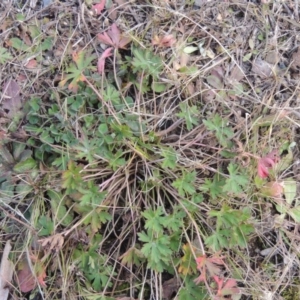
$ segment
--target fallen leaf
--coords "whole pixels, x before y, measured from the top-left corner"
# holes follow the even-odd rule
[[[115,23],[113,23],[110,29],[106,30],[108,31],[102,34],[98,34],[97,37],[99,41],[103,43],[111,46],[115,48],[126,49],[126,46],[129,42],[130,44],[131,39],[127,37],[123,37],[120,32],[120,31]]]
[[[178,290],[181,284],[179,280],[175,277],[169,280],[165,281],[162,286],[162,293],[163,299],[171,299],[172,295],[176,293]]]
[[[260,158],[258,162],[258,176],[261,178],[265,178],[269,176],[269,169],[274,167],[277,162],[279,161],[279,157],[278,150],[274,150],[268,154],[264,157]]]
[[[64,237],[60,234],[55,234],[55,235],[45,238],[39,240],[38,242],[45,248],[47,248],[48,251],[55,250],[56,252],[60,250],[62,248],[64,241]]]
[[[100,15],[105,7],[106,1],[107,0],[102,0],[101,2],[93,5],[92,7],[96,14],[96,15]]]
[[[279,198],[277,197],[282,197],[283,191],[283,183],[281,182],[272,181],[267,183],[261,188],[261,191],[265,196],[270,197]]]
[[[116,4],[112,4],[108,9],[108,17],[112,20],[117,20],[118,16],[118,9],[116,9]],[[122,12],[124,9],[124,7],[122,7]]]
[[[32,59],[28,61],[25,65],[25,67],[29,69],[33,69],[37,67],[37,61],[34,59]]]
[[[26,75],[24,73],[20,73],[16,78],[19,82],[25,82],[27,79]]]
[[[221,89],[219,90],[223,89],[223,84],[222,79],[218,76],[214,75],[210,75],[206,77],[206,79],[209,85],[210,84],[213,88],[217,89]]]
[[[98,60],[97,64],[97,68],[98,72],[100,75],[103,74],[105,65],[105,59],[111,56],[112,56],[111,50],[112,52],[113,48],[107,48],[102,54]]]
[[[256,74],[260,77],[263,78],[267,78],[272,76],[273,72],[274,66],[265,61],[260,58],[256,58],[252,63],[252,72]]]
[[[36,287],[36,282],[35,278],[32,273],[29,265],[26,259],[23,259],[19,264],[19,270],[17,273],[17,279],[19,286],[21,292],[26,293],[32,290]]]
[[[229,81],[235,81],[239,82],[240,80],[244,78],[244,76],[245,76],[240,67],[236,66],[232,69],[229,79],[231,80]]]
[[[12,279],[14,268],[12,263],[8,258],[11,248],[12,248],[9,240],[8,240],[5,245],[2,256],[0,270],[0,298],[1,300],[5,300],[7,299],[9,294],[9,290],[8,288]]]
[[[33,266],[35,274],[32,273],[32,270],[29,264],[27,259],[25,258],[21,260],[18,266],[19,270],[16,275],[18,284],[21,292],[25,293],[29,292],[34,289],[37,285],[37,283],[45,288],[46,284],[44,280],[46,277],[46,272],[45,267],[42,263],[37,257],[32,255],[33,256],[29,256],[34,264]]]
[[[21,99],[20,92],[20,88],[17,82],[12,79],[10,79],[4,83],[3,88],[3,94],[4,98],[2,102],[2,106],[4,110],[7,110],[7,113],[8,117],[13,118],[17,112],[21,109],[23,105]]]
[[[158,36],[156,34],[152,40],[152,45],[160,47],[170,47],[176,43],[176,40],[173,35]]]

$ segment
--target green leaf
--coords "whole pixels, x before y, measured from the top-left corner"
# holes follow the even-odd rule
[[[29,171],[37,167],[37,162],[31,157],[29,158],[28,158],[24,161],[22,161],[18,163],[14,166],[14,171],[18,173],[21,173]]]
[[[10,45],[14,48],[20,51],[28,51],[30,47],[25,44],[21,39],[17,38],[11,38],[9,41]]]
[[[145,228],[155,232],[159,233],[163,231],[163,227],[162,225],[164,221],[164,216],[163,218],[164,213],[162,207],[158,207],[158,209],[156,210],[148,209],[145,211],[141,213],[144,218],[146,218]]]
[[[164,158],[162,163],[162,167],[164,168],[168,168],[173,169],[177,166],[177,152],[170,146],[167,148],[163,148],[161,153]]]
[[[245,62],[250,61],[248,60],[252,57],[252,53],[251,52],[247,54],[243,57],[243,62]]]
[[[214,75],[210,75],[209,77],[208,75],[206,79],[207,81],[213,88],[218,89],[223,89],[223,83],[219,77]]]
[[[225,183],[225,179],[218,174],[215,174],[213,178],[213,180],[209,179],[206,178],[204,183],[201,187],[200,185],[200,190],[208,193],[214,199],[215,199],[223,193],[223,187]]]
[[[84,73],[88,70],[95,70],[95,67],[90,63],[97,58],[95,57],[97,56],[84,52],[86,51],[80,51],[73,56],[73,59],[74,63],[71,63],[66,69],[66,73],[68,73],[64,78],[64,79],[60,84],[64,83],[69,80],[71,80],[71,82],[69,86],[73,88],[78,88],[78,82],[84,81]]]
[[[52,144],[54,143],[54,139],[50,136],[50,134],[48,130],[43,130],[42,134],[40,136],[41,141],[44,143],[48,144]]]
[[[2,47],[0,47],[0,64],[4,64],[13,58],[11,54],[8,52],[6,48]]]
[[[216,226],[216,231],[210,236],[205,240],[206,245],[214,251],[218,251],[224,248],[233,248],[237,245],[241,247],[247,247],[247,236],[254,231],[253,225],[248,222],[251,216],[250,210],[246,208],[241,211],[230,208],[228,205],[223,205],[220,211],[213,210],[209,211],[209,217],[217,217]]]
[[[182,177],[175,180],[172,184],[172,186],[176,188],[178,191],[179,195],[183,197],[187,194],[188,195],[192,195],[196,193],[195,187],[196,173],[195,171],[194,171],[190,173],[183,171]]]
[[[199,121],[199,112],[197,107],[195,106],[189,106],[187,102],[182,102],[179,104],[181,111],[182,112],[175,114],[181,118],[185,119],[186,123],[187,129],[190,130],[195,126],[193,125],[197,125]]]
[[[109,102],[111,102],[117,111],[118,111],[122,110],[125,106],[122,102],[121,100],[120,93],[112,84],[108,84],[106,88],[104,89],[103,96],[104,101]]]
[[[142,254],[147,258],[148,262],[148,267],[158,272],[163,272],[167,264],[169,264],[171,259],[172,251],[170,248],[170,241],[169,237],[161,234],[154,236],[148,229],[147,234],[143,232],[138,234],[139,240],[145,242],[141,250]]]
[[[90,206],[85,206],[75,205],[73,210],[82,215],[82,219],[84,219],[83,225],[84,224],[86,225],[90,224],[93,233],[97,232],[102,226],[102,225],[111,220],[112,216],[108,213],[106,208],[101,207],[94,209]]]
[[[52,221],[49,217],[50,216],[40,216],[38,220],[38,229],[40,229],[38,235],[41,236],[47,236],[52,234],[54,230],[54,225]]]
[[[185,276],[184,279],[184,283],[182,287],[180,289],[178,295],[178,300],[207,300],[211,299],[211,298],[205,287],[201,285],[196,285],[193,278],[190,276]]]
[[[205,239],[205,243],[208,247],[212,249],[213,252],[216,252],[222,249],[222,248],[226,248],[228,247],[228,243],[227,238],[225,238],[223,234],[220,233],[222,232],[215,232],[215,233]]]
[[[161,93],[166,91],[168,87],[169,86],[165,83],[155,82],[153,82],[151,86],[152,90],[157,93]]]
[[[97,206],[99,205],[105,200],[107,193],[106,191],[101,192],[99,191],[99,187],[92,182],[90,181],[88,186],[87,189],[83,189],[83,188],[78,189],[83,195],[80,199],[80,205],[83,206],[88,205]]]
[[[163,217],[161,221],[164,227],[168,229],[172,232],[178,233],[182,233],[183,221],[183,220],[186,216],[186,214],[184,210],[182,210],[181,206],[175,206],[173,209],[173,213],[168,215],[168,216]]]
[[[68,192],[72,190],[77,190],[79,186],[80,187],[83,182],[82,176],[81,173],[82,167],[76,166],[76,165],[73,161],[69,161],[68,166],[68,170],[65,171],[62,176],[63,181],[62,183],[62,187],[67,189]]]
[[[204,125],[206,126],[208,130],[215,132],[216,137],[219,143],[224,147],[229,147],[229,149],[232,145],[232,143],[230,139],[233,138],[234,134],[233,130],[230,127],[226,126],[226,121],[220,117],[221,116],[217,114],[213,116],[212,115],[211,119],[205,120],[203,120]]]
[[[288,213],[298,224],[300,221],[300,206],[298,206],[293,208],[289,210],[288,209]]]
[[[286,178],[283,182],[283,188],[284,194],[286,201],[288,204],[292,204],[297,194],[297,183],[294,179],[290,178]]]
[[[133,67],[133,71],[134,73],[141,72],[145,73],[146,75],[150,75],[154,77],[154,79],[158,78],[158,77],[162,71],[163,67],[163,64],[161,58],[153,54],[151,50],[139,48],[136,48],[132,50],[133,54],[133,58],[131,62],[131,63]]]
[[[150,238],[144,231],[139,233],[138,232],[139,240],[145,243],[147,243],[151,241],[152,240],[151,236]]]
[[[186,75],[195,76],[198,72],[198,67],[196,66],[184,66],[178,69],[179,74],[180,73]]]
[[[53,216],[54,216],[57,223],[61,224],[66,227],[70,225],[72,223],[73,219],[73,211],[68,211],[65,205],[62,194],[57,192],[53,190],[48,190],[47,193],[50,199],[50,202]]]
[[[101,136],[103,136],[107,134],[108,134],[109,130],[107,124],[100,124],[98,128],[98,132],[99,132]]]
[[[46,37],[42,43],[41,42],[40,47],[41,51],[51,50],[53,45],[53,38],[50,37]]]
[[[228,167],[229,174],[229,178],[226,178],[224,187],[223,188],[223,192],[227,192],[231,193],[236,194],[242,193],[249,183],[248,177],[239,171],[237,165],[230,163]]]

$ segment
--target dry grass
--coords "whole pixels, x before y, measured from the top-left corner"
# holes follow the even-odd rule
[[[298,5],[292,1],[270,1],[266,4],[243,1],[210,1],[196,8],[191,1],[124,1],[118,0],[100,16],[95,15],[87,1],[59,2],[43,9],[36,3],[14,1],[0,4],[1,15],[0,46],[6,48],[12,57],[1,65],[1,85],[12,77],[19,83],[24,110],[18,118],[9,117],[7,111],[2,106],[1,117],[2,156],[14,149],[13,143],[23,143],[38,163],[34,177],[29,171],[15,173],[14,167],[18,160],[14,159],[1,180],[1,222],[2,250],[7,240],[12,240],[13,248],[11,258],[16,266],[14,279],[25,257],[33,273],[38,277],[37,264],[31,257],[35,255],[46,271],[46,288],[40,284],[28,294],[35,299],[180,299],[179,291],[186,286],[185,276],[178,271],[178,259],[184,256],[183,245],[189,245],[193,257],[205,254],[212,256],[216,254],[205,242],[216,230],[216,220],[207,216],[213,210],[219,211],[225,204],[236,210],[247,208],[251,211],[250,222],[255,229],[246,239],[246,247],[225,247],[220,251],[227,264],[222,270],[223,277],[236,279],[243,299],[299,299],[299,224],[290,214],[280,214],[276,206],[287,199],[274,199],[262,196],[255,182],[257,159],[277,148],[282,150],[281,156],[286,157],[289,144],[294,143],[292,159],[286,167],[274,175],[277,181],[292,179],[297,183],[297,192],[292,203],[296,207],[299,201],[299,80],[298,36],[300,31]],[[152,91],[144,92],[125,75],[133,69],[123,67],[126,55],[133,57],[132,48],[121,50],[106,62],[107,76],[101,79],[95,70],[90,71],[84,90],[73,93],[59,84],[72,60],[72,53],[82,50],[100,56],[106,46],[97,40],[96,35],[105,32],[112,23],[116,24],[137,49],[150,49],[164,61],[159,80],[169,87],[159,94]],[[178,208],[186,215],[182,218],[181,234],[176,237],[171,260],[162,273],[147,267],[147,260],[141,253],[142,243],[138,234],[146,231],[147,218],[142,214],[149,209],[161,209],[165,218],[171,217]],[[84,194],[83,190],[68,192],[63,182],[69,160],[73,160],[80,169],[82,185],[95,184],[100,192],[107,192],[102,204],[93,204],[90,212],[82,212],[80,202]],[[249,182],[240,194],[222,193],[215,198],[202,188],[206,180],[218,175],[225,179],[231,178],[227,168],[230,163],[238,164],[247,174]],[[195,204],[190,196],[182,196],[173,183],[185,174],[195,173],[195,194],[203,194],[203,201]],[[216,137],[216,132],[208,129],[204,121],[212,119],[217,113],[225,122],[223,126],[232,130],[231,146],[224,146]],[[135,102],[120,113],[111,101],[103,101],[107,82],[114,83],[123,100],[130,96]],[[102,282],[99,292],[80,266],[80,258],[90,251],[92,253],[86,265],[98,264]],[[114,137],[109,150],[113,158],[108,157],[97,141],[98,128],[105,118],[111,129],[105,135]],[[153,47],[151,42],[155,35],[166,36],[172,34],[177,41],[170,47]],[[197,108],[191,130],[186,120],[179,116],[182,103]],[[51,141],[41,132],[30,131],[27,125],[31,122],[29,116],[37,119],[41,128],[53,135]],[[95,211],[97,216],[104,212],[112,218],[98,222],[95,229],[89,219]],[[46,224],[53,223],[51,234],[41,236],[41,216],[48,218]],[[162,167],[170,148],[175,154],[175,168]],[[30,186],[30,191],[6,188],[2,183],[6,180],[10,186],[18,186],[22,182]],[[12,283],[11,299],[21,299],[20,286]],[[123,259],[131,250],[141,263],[125,263]],[[15,49],[12,39],[18,37],[30,50]],[[38,111],[24,105],[34,98],[41,99]],[[215,286],[203,285],[208,294],[200,299],[213,299]],[[54,198],[48,195],[49,190],[59,194],[58,206],[53,206]],[[58,216],[60,205],[65,205],[64,219]],[[51,48],[39,50],[48,37]],[[85,104],[71,100],[74,95],[85,99]],[[164,226],[164,236],[172,236],[172,230]],[[51,241],[43,246],[39,240],[50,236]],[[34,58],[37,64],[32,68],[28,68],[28,62]],[[73,219],[69,224],[64,223],[69,213]],[[1,104],[5,103],[5,93],[2,89]],[[118,130],[123,131],[124,137],[118,140]],[[77,143],[72,138],[64,137],[70,131]],[[35,25],[42,30],[35,36]],[[170,287],[166,282],[171,279],[175,280]],[[134,135],[127,134],[132,125]],[[64,124],[59,129],[51,124]],[[225,156],[224,149],[234,154]],[[190,54],[188,47],[196,47]],[[191,272],[194,280],[198,272]],[[194,212],[187,204],[197,208]],[[125,163],[116,161],[123,158]]]

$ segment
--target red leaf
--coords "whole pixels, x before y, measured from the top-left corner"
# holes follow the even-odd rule
[[[46,287],[46,285],[45,281],[44,281],[46,277],[46,273],[45,270],[42,270],[41,272],[37,277],[38,282],[41,286]]]
[[[19,266],[20,270],[17,273],[17,279],[20,289],[21,292],[25,293],[35,289],[38,283],[45,288],[46,284],[44,280],[46,277],[46,271],[44,266],[35,256],[31,256],[31,259],[34,264],[33,266],[35,274],[33,274],[28,262],[27,259],[23,259],[20,263]]]
[[[110,29],[109,31],[108,29],[108,33],[112,39],[113,43],[116,45],[118,45],[120,41],[120,31],[116,25],[117,24],[113,23]]]
[[[17,273],[17,280],[19,284],[20,290],[21,292],[26,293],[32,290],[36,287],[36,281],[34,277],[28,264],[27,260],[24,259],[21,263],[21,268]]]
[[[118,28],[115,23],[113,24],[112,24],[111,28],[102,34],[98,34],[97,36],[100,41],[115,48],[125,49],[127,44],[130,42],[130,38],[122,37],[119,29]]]
[[[111,56],[112,55],[111,50],[112,52],[113,48],[107,48],[102,54],[100,58],[98,60],[97,65],[98,73],[101,75],[104,71],[105,63],[105,59]]]
[[[231,278],[228,279],[224,285],[224,278],[221,278],[217,276],[213,276],[214,279],[218,286],[217,296],[226,296],[230,295],[239,294],[240,292],[240,290],[238,289],[236,280]],[[221,299],[223,299],[222,297]]]
[[[106,0],[102,0],[101,2],[94,5],[93,5],[92,9],[93,7],[93,9],[96,13],[96,15],[100,15],[102,12],[105,6]]]
[[[111,39],[105,31],[103,34],[98,34],[97,36],[100,41],[101,42],[108,45],[113,46],[114,46],[114,45]]]
[[[218,286],[218,291],[222,290],[222,286],[223,286],[224,279],[219,277],[215,275],[216,276],[213,276],[214,279]]]
[[[268,154],[264,157],[260,158],[258,162],[258,176],[262,178],[265,178],[269,176],[269,169],[274,167],[275,165],[279,160],[278,150],[274,150]]]
[[[37,67],[37,61],[34,59],[29,60],[26,64],[25,67],[29,69],[33,69]]]
[[[195,284],[198,284],[202,282],[206,282],[206,273],[205,271],[201,273],[200,276],[199,276],[194,280]]]
[[[200,256],[196,258],[197,265],[197,269],[201,272],[201,275],[194,281],[197,283],[201,282],[205,282],[207,280],[206,276],[208,270],[209,276],[215,276],[219,274],[221,270],[220,266],[224,266],[225,264],[222,258],[216,255],[209,258],[208,258],[204,255],[205,256]]]

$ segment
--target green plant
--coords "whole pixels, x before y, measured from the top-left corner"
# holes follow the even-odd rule
[[[74,263],[79,266],[79,270],[83,272],[86,277],[91,283],[93,289],[99,292],[106,286],[110,286],[113,284],[109,280],[110,276],[116,275],[113,270],[112,266],[108,265],[108,258],[106,255],[102,255],[97,252],[98,245],[102,238],[101,235],[95,235],[93,243],[87,250],[82,248],[78,248],[74,250],[73,257]]]
[[[0,47],[0,64],[4,64],[10,60],[12,59],[12,55],[8,52],[6,48]]]
[[[126,57],[127,63],[123,65],[123,69],[124,68],[132,67],[132,75],[130,78],[139,90],[144,93],[151,89],[157,92],[161,92],[165,90],[166,86],[165,84],[160,84],[157,82],[161,73],[163,69],[163,63],[160,57],[153,54],[153,53],[150,49],[133,48],[132,50],[133,58],[129,57]]]
[[[229,176],[227,177],[225,181],[225,185],[223,187],[223,192],[228,192],[234,194],[238,194],[244,191],[248,183],[248,179],[246,175],[242,173],[244,172],[239,171],[239,166],[238,166],[234,164],[230,163],[228,167]]]
[[[199,123],[199,116],[198,118],[199,113],[198,108],[195,106],[189,106],[188,103],[184,102],[181,102],[179,105],[181,112],[176,114],[179,117],[185,119],[186,125],[187,125],[187,129],[190,130],[196,125]]]
[[[84,51],[80,51],[78,52],[74,52],[72,56],[73,63],[70,64],[66,69],[66,73],[65,77],[60,83],[61,86],[65,85],[66,82],[71,81],[68,86],[69,89],[73,91],[77,91],[79,86],[78,85],[79,82],[83,82],[86,80],[85,75],[86,73],[87,75],[88,70],[94,71],[97,69],[93,66],[91,66],[91,61],[95,60],[96,56],[91,54]]]
[[[204,125],[206,126],[208,130],[213,131],[217,139],[221,146],[228,148],[231,148],[233,144],[232,143],[231,139],[233,138],[234,134],[233,130],[225,124],[228,122],[219,115],[220,114],[215,114],[210,118],[206,120],[203,120]]]
[[[173,188],[174,187],[178,190],[178,194],[183,197],[186,195],[192,195],[196,193],[195,184],[196,177],[196,173],[195,171],[188,173],[190,172],[183,171],[182,173],[182,177],[179,178],[175,180],[172,184]]]
[[[220,211],[212,210],[208,212],[209,218],[216,218],[216,231],[206,239],[205,243],[209,247],[215,252],[220,250],[224,248],[231,249],[237,246],[239,246],[243,248],[247,246],[247,238],[254,230],[254,228],[250,221],[251,213],[249,209],[245,208],[242,210],[231,209],[228,205],[224,204]]]
[[[0,161],[1,165],[0,169],[1,173],[0,182],[0,192],[2,196],[7,198],[12,197],[16,194],[18,198],[23,198],[32,191],[33,187],[33,182],[37,175],[37,161],[32,157],[33,155],[32,151],[26,148],[26,144],[22,143],[8,143],[2,140],[2,145],[0,145]]]
[[[147,258],[148,263],[148,267],[158,272],[162,272],[167,269],[169,264],[172,260],[172,256],[174,251],[178,250],[180,241],[178,240],[185,215],[179,207],[175,207],[173,213],[167,216],[165,214],[161,207],[155,210],[149,209],[143,212],[142,216],[146,219],[145,224],[146,231],[138,232],[139,240],[144,243],[141,249],[141,253]],[[170,234],[165,235],[165,231]]]

